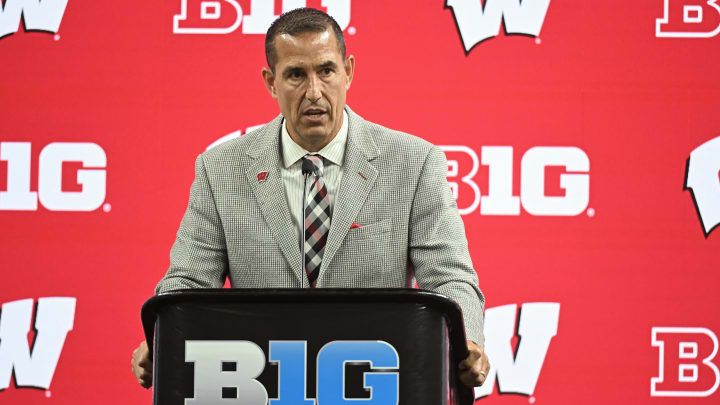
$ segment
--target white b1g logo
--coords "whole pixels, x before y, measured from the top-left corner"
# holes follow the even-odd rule
[[[54,211],[91,211],[100,207],[105,199],[106,193],[106,169],[107,160],[105,152],[99,145],[92,143],[77,143],[59,142],[51,143],[44,147],[39,156],[38,171],[38,192],[30,191],[31,173],[31,142],[0,142],[0,160],[7,162],[7,191],[0,191],[0,210],[17,210],[34,211],[38,209],[38,200],[46,209]],[[84,168],[77,171],[77,183],[82,186],[82,191],[62,191],[62,171],[64,162],[82,162]]]
[[[480,206],[480,215],[520,215],[520,204],[530,215],[543,216],[577,216],[587,208],[589,201],[589,159],[586,153],[577,147],[552,147],[540,146],[531,148],[525,152],[521,159],[520,196],[513,196],[513,148],[509,146],[485,146],[481,148],[481,160],[474,151],[465,145],[439,146],[448,156],[448,180],[456,200],[460,193],[460,187],[472,190],[474,195],[471,204],[458,204],[458,209],[463,216],[476,210]],[[565,168],[566,173],[560,175],[560,188],[564,189],[564,196],[546,195],[545,184],[545,169],[552,166],[561,166]],[[487,193],[482,193],[474,178],[481,165],[489,167],[488,188]],[[466,161],[469,156],[472,165],[461,165],[453,155],[459,153],[464,155]]]
[[[181,0],[181,13],[175,15],[173,21],[173,34],[229,34],[238,29],[242,22],[242,34],[265,34],[272,23],[278,16],[274,11],[275,6],[273,1],[263,0],[251,0],[249,9],[243,9],[237,0]],[[327,13],[334,18],[342,30],[348,27],[350,19],[350,0],[322,0],[321,5],[327,9]],[[282,0],[282,13],[298,8],[306,7],[306,0]]]

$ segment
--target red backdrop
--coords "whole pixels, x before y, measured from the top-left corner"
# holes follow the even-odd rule
[[[347,104],[365,118],[444,146],[480,285],[487,297],[487,348],[494,367],[485,389],[477,392],[482,403],[605,404],[612,400],[639,403],[718,402],[718,275],[719,232],[710,231],[720,220],[720,81],[717,77],[720,9],[713,1],[675,0],[568,2],[541,0],[465,0],[400,2],[333,0],[307,0],[308,5],[331,11],[343,25],[348,51],[357,57],[356,73]],[[195,156],[224,135],[270,121],[279,110],[261,82],[264,34],[263,3],[275,13],[302,2],[254,0],[131,2],[4,0],[0,27],[0,177],[0,387],[1,403],[150,403],[151,393],[140,388],[130,372],[130,353],[142,338],[138,311],[168,267],[168,253],[186,205]],[[56,351],[39,337],[46,333],[61,345]],[[70,297],[74,300],[39,300],[46,297]]]

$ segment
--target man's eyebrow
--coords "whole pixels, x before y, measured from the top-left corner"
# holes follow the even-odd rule
[[[337,69],[337,64],[333,61],[330,60],[323,63],[317,67],[317,70],[321,70],[327,68]]]

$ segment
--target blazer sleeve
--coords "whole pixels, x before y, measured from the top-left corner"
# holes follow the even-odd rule
[[[156,294],[175,289],[196,288],[219,288],[223,286],[228,267],[228,261],[224,233],[204,163],[203,155],[198,155],[195,166],[195,178],[191,187],[189,202],[170,253],[170,265],[166,274],[156,287]]]
[[[478,286],[478,278],[471,261],[464,226],[447,181],[447,160],[441,149],[433,145],[428,154],[421,171],[411,208],[409,230],[409,256],[415,271],[415,276],[419,287],[446,295],[456,301],[462,309],[467,338],[484,347],[483,322],[484,296]]]

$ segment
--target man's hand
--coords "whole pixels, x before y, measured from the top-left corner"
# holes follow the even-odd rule
[[[142,387],[146,388],[150,388],[152,384],[152,369],[153,365],[150,359],[147,343],[144,340],[133,352],[131,363],[133,373]]]
[[[469,354],[467,358],[460,363],[459,367],[461,380],[466,386],[471,387],[480,386],[485,382],[490,366],[488,358],[482,347],[469,340],[468,339],[467,343]]]

